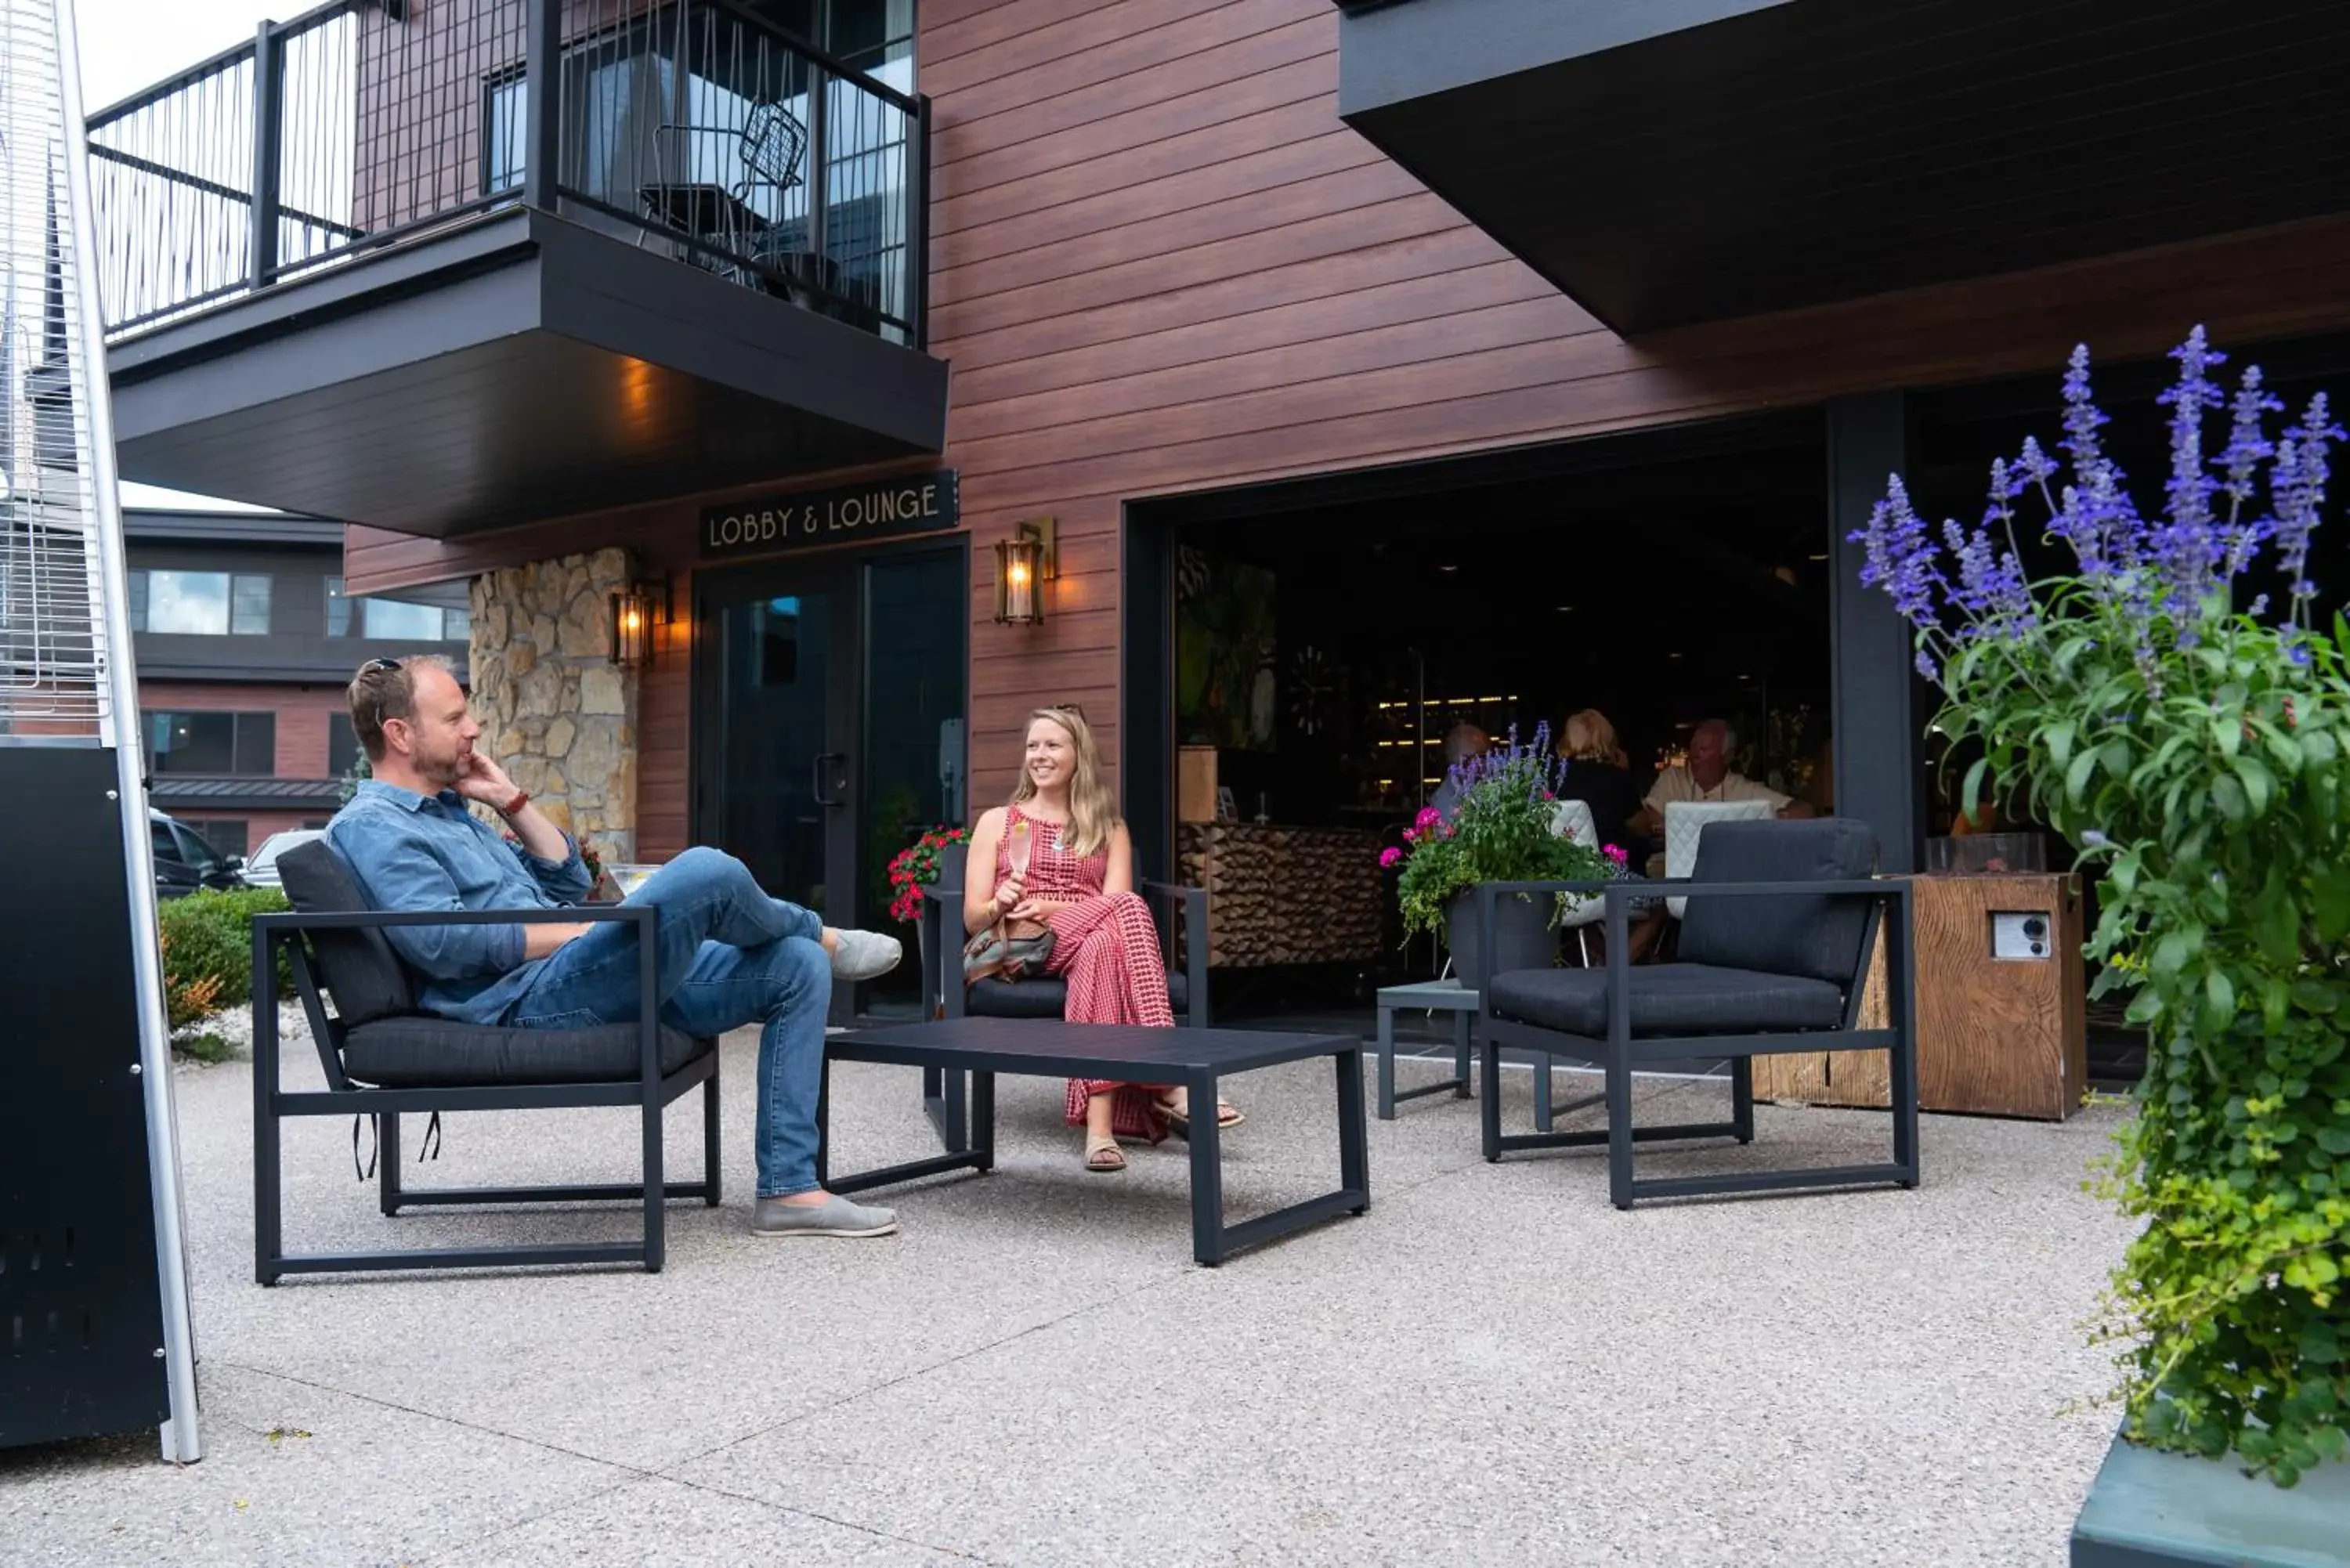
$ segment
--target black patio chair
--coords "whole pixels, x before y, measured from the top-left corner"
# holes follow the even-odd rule
[[[928,891],[920,909],[924,1010],[927,1017],[935,1002],[942,1017],[983,1016],[1061,1022],[1066,1000],[1066,981],[1057,976],[1038,976],[1012,981],[991,977],[966,988],[961,974],[962,909],[966,885],[966,851],[957,845],[941,852],[939,879]],[[1171,1009],[1180,1027],[1210,1028],[1208,976],[1209,933],[1206,889],[1146,880],[1138,857],[1134,888],[1155,906]],[[967,1074],[925,1070],[923,1088],[925,1106],[951,1153],[968,1148]],[[1180,951],[1174,938],[1178,929],[1182,932]]]
[[[654,983],[654,909],[646,906],[599,905],[502,911],[383,912],[370,909],[349,869],[324,839],[288,851],[278,862],[293,911],[254,919],[255,1272],[264,1286],[288,1273],[630,1262],[656,1273],[664,1263],[664,1199],[700,1199],[713,1208],[720,1200],[719,1057],[715,1044],[659,1024]],[[637,1242],[287,1254],[283,1246],[280,1122],[286,1117],[349,1116],[379,1118],[380,1209],[388,1218],[409,1207],[624,1200],[643,1204],[643,1233]],[[411,978],[383,934],[391,926],[593,922],[626,922],[638,933],[643,1006],[636,1022],[577,1031],[458,1023],[418,1011]],[[400,1186],[400,1118],[403,1114],[567,1108],[633,1106],[642,1111],[642,1183],[409,1189]],[[279,953],[286,955],[328,1085],[322,1092],[282,1088],[274,971]],[[662,1110],[698,1084],[703,1087],[704,1174],[699,1182],[663,1182]]]
[[[1605,1103],[1606,1129],[1503,1137],[1497,1093],[1482,1097],[1483,1155],[1491,1162],[1513,1150],[1607,1143],[1611,1201],[1622,1210],[1643,1199],[1889,1184],[1913,1189],[1918,1181],[1918,1110],[1909,886],[1905,879],[1873,880],[1876,841],[1865,824],[1834,820],[1711,824],[1704,831],[1691,878],[1627,883],[1512,883],[1481,887],[1486,973],[1492,974],[1495,901],[1503,895],[1598,892],[1607,901],[1607,961],[1603,969],[1544,969],[1494,974],[1483,991],[1484,1083],[1496,1085],[1500,1049],[1512,1045],[1601,1068],[1606,1089],[1562,1109]],[[1887,1164],[1636,1180],[1635,1144],[1715,1137],[1753,1140],[1752,1057],[1762,1054],[1877,1049],[1890,1054],[1892,1160]],[[1631,1095],[1634,1070],[1682,1070],[1726,1059],[1731,1065],[1732,1116],[1729,1122],[1635,1127]],[[1677,962],[1634,966],[1625,962],[1629,904],[1668,891],[1688,895]],[[1858,1027],[1873,946],[1883,935],[1890,1028]]]

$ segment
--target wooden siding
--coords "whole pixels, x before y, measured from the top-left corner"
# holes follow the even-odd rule
[[[973,532],[972,717],[974,802],[988,803],[1009,787],[1022,717],[1037,701],[1080,701],[1117,755],[1121,507],[1129,500],[1811,403],[1846,393],[2053,370],[2077,338],[2108,358],[2159,352],[2201,319],[2226,343],[2350,326],[2350,220],[2326,222],[1626,341],[1607,332],[1339,123],[1335,108],[1337,13],[1321,0],[921,0],[919,84],[933,101],[932,349],[955,368],[947,463],[961,471],[964,524]],[[696,502],[440,545],[353,530],[348,572],[358,592],[611,541],[638,546],[656,564],[685,564]],[[656,856],[683,846],[689,714],[682,657],[658,665],[644,691],[640,845]],[[1023,516],[1056,517],[1063,568],[1043,628],[994,626],[989,544]]]

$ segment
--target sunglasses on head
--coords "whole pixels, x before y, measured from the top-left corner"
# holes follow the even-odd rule
[[[360,676],[395,673],[403,667],[400,659],[386,657],[379,657],[369,660],[360,667]],[[380,683],[373,691],[375,720],[380,732],[385,720],[384,716],[381,688]]]
[[[1048,706],[1047,711],[1071,714],[1081,720],[1085,720],[1085,713],[1081,704],[1074,703],[1056,703]]]

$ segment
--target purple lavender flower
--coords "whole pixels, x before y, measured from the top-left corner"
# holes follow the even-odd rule
[[[1866,587],[1885,586],[1900,613],[1921,628],[1936,625],[1936,591],[1948,589],[1936,561],[1934,548],[1926,526],[1911,504],[1899,475],[1889,477],[1887,497],[1874,507],[1867,526],[1850,535],[1851,541],[1864,545],[1865,559],[1859,580]]]
[[[2323,392],[2314,395],[2301,421],[2286,430],[2278,446],[2271,480],[2279,567],[2288,576],[2296,619],[2317,587],[2305,576],[2312,533],[2318,524],[2330,472],[2326,451],[2330,442],[2343,439],[2345,432],[2332,423],[2327,399]]]
[[[2207,471],[2201,444],[2204,410],[2226,405],[2222,390],[2209,379],[2208,371],[2226,358],[2209,347],[2203,327],[2199,324],[2171,356],[2181,366],[2178,382],[2157,398],[2159,404],[2170,409],[2171,473],[2165,486],[2168,502],[2168,519],[2153,540],[2157,568],[2164,587],[2172,597],[2172,614],[2182,618],[2195,615],[2210,585],[2211,569],[2223,552],[2215,532],[2211,498],[2220,486]],[[2193,634],[2191,627],[2181,633],[2184,647]]]
[[[2221,488],[2228,498],[2228,515],[2220,535],[2222,577],[2230,582],[2245,571],[2260,546],[2273,533],[2273,519],[2254,512],[2256,483],[2261,465],[2274,454],[2274,446],[2266,438],[2265,415],[2283,410],[2283,403],[2267,392],[2259,366],[2247,367],[2232,402],[2230,441],[2218,461],[2227,478]]]

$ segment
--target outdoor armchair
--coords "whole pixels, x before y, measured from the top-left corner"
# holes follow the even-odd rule
[[[720,1199],[719,1055],[714,1044],[659,1023],[651,906],[607,905],[489,911],[388,912],[370,909],[348,867],[325,839],[288,851],[279,861],[292,913],[256,916],[253,925],[255,1232],[255,1279],[268,1286],[286,1273],[627,1262],[658,1272],[664,1261],[663,1200],[697,1198],[714,1207]],[[281,1125],[284,1118],[350,1116],[378,1117],[380,1206],[388,1218],[406,1207],[619,1200],[642,1203],[642,1237],[634,1242],[287,1254],[282,1240]],[[410,974],[384,936],[394,926],[615,921],[634,927],[639,947],[641,1009],[633,1022],[572,1031],[459,1023],[419,1011]],[[634,1106],[641,1112],[642,1183],[414,1189],[400,1187],[400,1118],[402,1114],[589,1107]],[[303,1005],[327,1085],[323,1091],[289,1091],[282,1085],[274,970],[282,952]],[[703,1087],[704,1174],[699,1182],[663,1182],[662,1109],[698,1084]]]
[[[1918,1114],[1909,891],[1906,880],[1872,878],[1876,842],[1865,824],[1834,819],[1806,822],[1716,822],[1706,828],[1688,882],[1485,884],[1477,890],[1487,967],[1482,1041],[1485,1083],[1497,1085],[1500,1050],[1510,1045],[1560,1058],[1600,1068],[1605,1090],[1576,1104],[1606,1104],[1605,1129],[1504,1137],[1498,1094],[1483,1096],[1483,1155],[1491,1162],[1513,1150],[1606,1143],[1611,1202],[1625,1210],[1641,1199],[1918,1182]],[[1890,1054],[1892,1158],[1889,1163],[1646,1179],[1635,1179],[1635,1144],[1713,1137],[1753,1140],[1752,1058],[1760,1054],[1883,1049]],[[1562,893],[1604,898],[1608,936],[1605,968],[1492,971],[1495,900],[1522,892],[1542,898]],[[1635,1127],[1631,1093],[1635,1071],[1679,1071],[1727,1059],[1731,1067],[1732,1115],[1728,1122]],[[1630,901],[1669,890],[1688,899],[1678,962],[1635,966],[1626,961]],[[1887,1027],[1860,1027],[1863,992],[1877,940],[1885,940]]]

